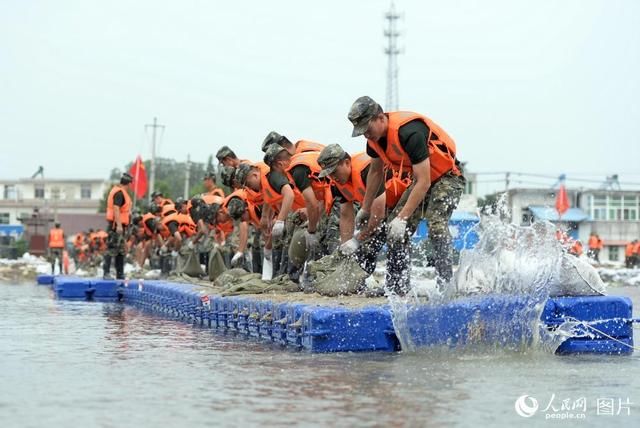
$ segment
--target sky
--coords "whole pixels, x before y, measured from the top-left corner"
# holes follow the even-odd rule
[[[230,145],[241,158],[260,159],[260,142],[273,129],[293,140],[310,139],[326,144],[338,143],[352,152],[364,150],[364,138],[350,138],[351,126],[346,117],[352,101],[365,94],[385,105],[384,14],[391,3],[387,0],[351,1],[183,1],[0,0],[0,179],[28,177],[42,164],[49,178],[107,178],[112,167],[122,168],[138,154],[150,158],[150,133],[143,127],[156,117],[165,127],[157,151],[159,156],[205,162],[221,145]],[[640,25],[640,2],[632,0],[442,1],[397,0],[396,9],[402,13],[399,66],[399,107],[428,115],[455,139],[460,159],[474,172],[522,172],[556,176],[603,178],[617,172],[622,182],[640,183]],[[483,187],[499,186],[503,176],[482,175]]]

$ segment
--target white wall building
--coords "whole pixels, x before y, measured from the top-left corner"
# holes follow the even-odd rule
[[[38,208],[42,212],[50,214],[54,218],[59,214],[96,214],[104,194],[105,188],[109,185],[108,181],[101,179],[47,179],[37,178],[35,179],[0,180],[0,224],[20,224],[18,219],[23,216],[30,216],[34,208]]]

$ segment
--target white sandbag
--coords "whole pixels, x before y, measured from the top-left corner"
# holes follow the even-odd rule
[[[264,259],[263,257],[262,272],[262,280],[271,280],[273,276],[273,267],[272,260],[265,257]]]

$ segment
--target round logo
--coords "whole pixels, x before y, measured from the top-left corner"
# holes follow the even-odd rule
[[[535,398],[528,395],[521,395],[515,402],[515,411],[522,417],[528,418],[534,415],[537,411],[539,407],[537,400]]]

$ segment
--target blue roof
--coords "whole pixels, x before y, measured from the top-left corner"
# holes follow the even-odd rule
[[[589,215],[579,208],[570,208],[560,217],[556,209],[551,207],[539,206],[528,206],[529,209],[535,218],[542,220],[553,221],[581,222],[589,219]]]
[[[9,225],[4,224],[0,225],[0,236],[14,236],[16,237],[22,234],[24,230],[24,226],[22,225]]]

